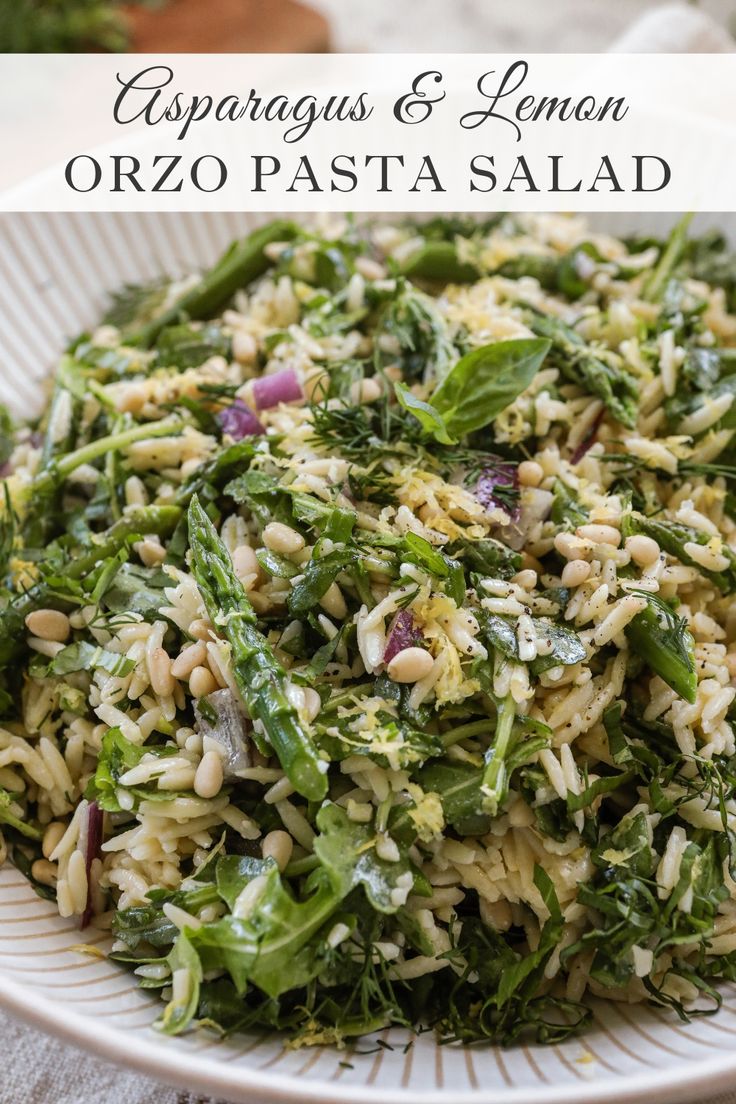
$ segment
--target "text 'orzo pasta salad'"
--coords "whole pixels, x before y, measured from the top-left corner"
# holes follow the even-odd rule
[[[51,399],[39,425],[20,427],[3,418],[0,799],[2,851],[68,919],[113,930],[112,957],[163,998],[158,1027],[173,1034],[200,1023],[219,1029],[286,1028],[294,1045],[343,1041],[388,1025],[433,1026],[444,1040],[556,1041],[589,1022],[588,996],[654,1001],[684,1016],[718,1006],[717,979],[736,979],[736,618],[730,597],[736,589],[736,267],[717,235],[689,241],[685,219],[667,240],[616,241],[563,216],[503,216],[320,230],[277,221],[236,242],[204,276],[121,290],[100,328],[76,340],[60,362]]]

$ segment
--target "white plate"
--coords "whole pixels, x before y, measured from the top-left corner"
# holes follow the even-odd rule
[[[241,1036],[222,1042],[203,1032],[171,1040],[150,1029],[159,1000],[136,989],[132,976],[100,958],[81,955],[74,947],[79,941],[104,943],[103,936],[81,932],[55,914],[53,904],[40,900],[14,869],[0,869],[0,1003],[13,1014],[96,1054],[189,1089],[249,1104],[282,1100],[390,1104],[603,1104],[607,1102],[677,1102],[710,1096],[736,1086],[736,988],[727,985],[719,1015],[683,1024],[664,1010],[604,1002],[596,1004],[593,1028],[584,1036],[553,1047],[525,1046],[512,1049],[437,1047],[431,1033],[420,1036],[406,1051],[407,1034],[393,1029],[380,1036],[393,1050],[361,1041],[356,1052],[330,1049],[286,1050],[277,1036]],[[0,220],[0,395],[20,414],[36,411],[42,403],[42,386],[66,338],[95,322],[109,287],[167,272],[174,274],[211,262],[231,239],[267,217],[238,214],[114,215],[8,215]],[[597,216],[596,222],[617,232],[662,230],[670,216],[653,217]],[[734,216],[704,216],[702,221],[734,230]]]

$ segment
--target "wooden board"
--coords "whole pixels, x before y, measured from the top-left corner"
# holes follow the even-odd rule
[[[169,0],[159,8],[134,6],[124,9],[131,29],[134,51],[141,52],[326,52],[329,48],[329,25],[322,15],[296,0]]]

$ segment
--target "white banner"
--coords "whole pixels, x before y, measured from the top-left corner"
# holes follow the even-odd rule
[[[0,68],[0,210],[76,210],[491,211],[495,210],[736,211],[736,57],[732,55],[178,55],[2,55]]]

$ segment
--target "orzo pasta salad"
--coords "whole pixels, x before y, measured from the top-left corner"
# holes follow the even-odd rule
[[[37,425],[2,424],[0,821],[2,852],[67,919],[112,930],[111,956],[161,995],[160,1030],[286,1028],[292,1044],[336,1043],[392,1024],[435,1028],[444,1040],[558,1040],[589,1022],[588,996],[654,1001],[683,1016],[718,1006],[717,979],[736,979],[736,621],[730,596],[736,589],[736,267],[717,235],[690,240],[684,219],[667,240],[615,240],[564,216],[502,216],[324,228],[276,221],[238,242],[204,275],[121,290],[98,329],[75,340],[61,360],[47,408]]]

